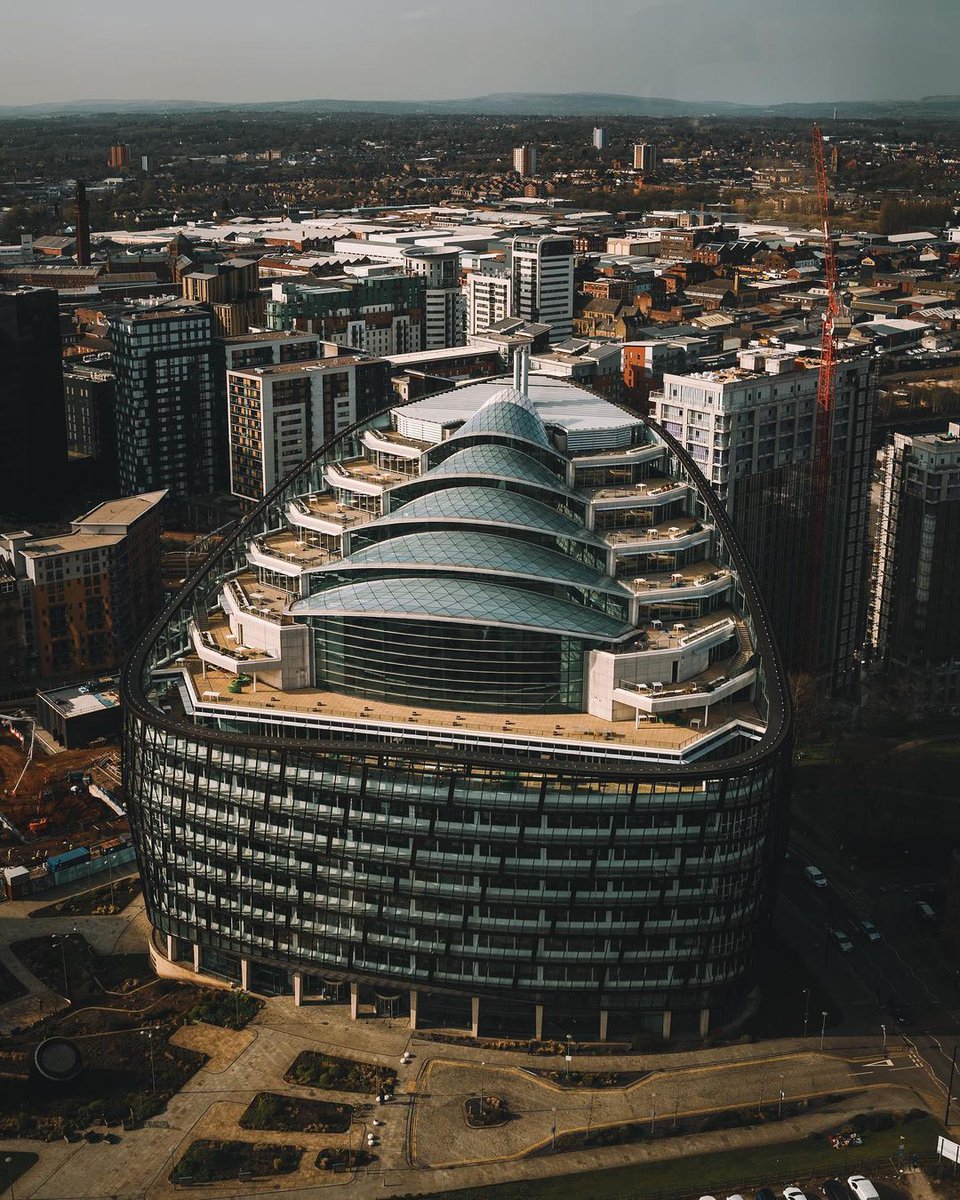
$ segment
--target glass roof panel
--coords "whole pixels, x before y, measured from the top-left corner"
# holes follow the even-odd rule
[[[453,436],[452,440],[460,437],[482,433],[493,433],[523,439],[554,450],[543,422],[531,402],[511,387],[507,387],[496,393],[471,416]]]
[[[570,536],[599,545],[604,544],[582,525],[564,516],[544,503],[503,489],[479,486],[459,486],[445,488],[417,498],[365,527],[366,531],[392,524],[433,519],[463,520],[480,524],[501,524]]]
[[[441,530],[425,533],[412,533],[374,544],[356,551],[347,558],[326,565],[322,572],[334,574],[352,569],[399,566],[444,567],[499,572],[582,585],[628,595],[629,591],[610,577],[586,564],[558,552],[513,538],[472,530]]]
[[[500,478],[523,480],[567,493],[568,489],[555,473],[532,457],[512,447],[496,443],[469,446],[456,452],[425,474],[423,479],[451,474],[470,475],[491,475]]]
[[[620,639],[633,631],[631,625],[596,610],[545,595],[487,581],[433,577],[429,578],[388,578],[335,587],[295,602],[288,611],[299,617],[353,616],[374,616],[392,618],[433,618],[474,623],[505,625],[602,641]]]

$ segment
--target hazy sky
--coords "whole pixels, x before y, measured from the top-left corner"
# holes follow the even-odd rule
[[[473,96],[498,91],[595,91],[760,103],[786,101],[908,98],[960,92],[956,66],[960,0],[358,0],[2,0],[0,7],[0,105],[79,99],[202,99],[236,101],[311,98],[433,99]]]

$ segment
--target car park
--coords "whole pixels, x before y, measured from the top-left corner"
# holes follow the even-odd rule
[[[833,1178],[824,1181],[820,1188],[826,1200],[849,1200],[849,1193],[842,1183],[837,1178]]]
[[[804,877],[808,883],[817,888],[823,888],[827,886],[827,880],[819,868],[811,864],[804,868]]]
[[[842,929],[834,928],[830,930],[831,935],[837,944],[842,953],[849,953],[853,948],[852,943],[846,933]]]
[[[848,1186],[858,1200],[879,1200],[879,1194],[877,1190],[870,1180],[861,1175],[853,1175],[848,1178],[847,1182]]]
[[[867,918],[858,918],[856,923],[859,930],[869,941],[874,942],[881,940],[881,935],[875,925]]]

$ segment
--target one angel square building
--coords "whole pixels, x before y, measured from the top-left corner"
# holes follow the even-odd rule
[[[514,378],[477,383],[383,412],[340,435],[266,497],[169,607],[126,664],[124,773],[156,956],[264,993],[319,995],[428,1027],[598,1040],[644,1031],[670,1038],[713,1033],[742,1013],[766,931],[785,840],[791,748],[790,700],[761,599],[726,517],[683,448],[656,426],[579,387],[532,375],[521,357]]]

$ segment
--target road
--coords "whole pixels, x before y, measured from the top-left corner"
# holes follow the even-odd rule
[[[876,1066],[864,1069],[865,1076],[912,1069],[922,1071],[932,1092],[946,1100],[954,1049],[960,1042],[960,1015],[956,979],[944,965],[934,929],[917,922],[912,915],[915,896],[901,889],[870,895],[852,879],[818,860],[815,864],[827,875],[828,886],[818,889],[806,880],[803,869],[813,861],[801,847],[792,846],[781,882],[776,921],[780,930],[843,1011],[841,1032],[876,1036]],[[881,939],[871,942],[856,923],[860,917],[869,917],[878,927]],[[844,952],[831,933],[835,928],[845,932],[853,948]],[[811,1013],[808,1034],[817,1035],[822,1019],[820,1013]],[[953,1086],[954,1099],[960,1092],[960,1077]],[[831,1032],[837,1032],[830,1013]]]

